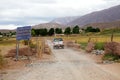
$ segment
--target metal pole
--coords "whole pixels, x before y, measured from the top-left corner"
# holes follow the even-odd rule
[[[28,38],[28,54],[30,54],[30,40]],[[30,60],[29,55],[28,56],[28,60]]]
[[[17,40],[16,47],[16,51],[17,49],[16,54],[16,61],[18,61],[19,51],[19,40]]]

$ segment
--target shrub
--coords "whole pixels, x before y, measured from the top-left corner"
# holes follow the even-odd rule
[[[23,40],[23,43],[24,45],[28,45],[28,41],[29,41],[29,44],[33,43],[31,41],[27,40]]]
[[[0,41],[3,41],[3,38],[0,38]]]
[[[120,43],[116,42],[107,42],[106,44],[105,42],[104,49],[105,53],[108,54],[110,53],[116,55],[120,56]]]
[[[90,42],[89,41],[85,50],[89,53],[93,51],[91,50],[94,50],[95,44],[96,43]]]
[[[118,61],[119,63],[120,59],[120,43],[114,42],[109,42],[105,43],[104,49],[105,53],[105,54],[103,58],[103,60],[116,61]]]
[[[97,43],[95,45],[95,49],[102,50],[104,50],[104,43],[102,42]]]
[[[32,44],[32,42],[29,46],[31,47],[29,48],[36,48],[36,44]]]
[[[80,44],[82,49],[86,50],[85,49],[87,45],[87,42],[81,42]]]
[[[0,69],[4,66],[6,61],[5,60],[3,56],[3,55],[0,54]],[[1,49],[0,51],[1,53]]]
[[[0,45],[11,45],[16,44],[16,40],[4,40],[3,38],[3,41],[0,41]]]
[[[33,52],[26,47],[22,48],[19,48],[19,56],[28,56],[26,57],[34,55],[34,53],[31,53]],[[9,50],[9,52],[4,56],[7,58],[11,57],[14,58],[16,57],[16,49],[13,49]]]
[[[106,54],[103,56],[103,60],[115,61],[120,60],[120,56],[112,54],[113,53],[108,53],[110,54]]]
[[[24,45],[28,45],[28,40],[24,40],[23,43]]]

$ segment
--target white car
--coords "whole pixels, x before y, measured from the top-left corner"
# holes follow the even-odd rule
[[[64,50],[64,43],[62,38],[54,38],[53,41],[53,47],[54,49],[63,48]]]

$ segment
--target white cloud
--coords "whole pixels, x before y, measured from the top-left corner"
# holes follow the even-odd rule
[[[0,29],[11,29],[9,30],[15,29],[20,26],[18,25],[8,24],[10,25],[0,25]]]
[[[38,24],[44,22],[50,21],[50,20],[55,18],[57,17],[74,16],[82,15],[95,11],[100,10],[111,7],[112,6],[118,5],[120,4],[120,0],[16,0],[1,0],[0,3],[0,25],[8,25],[10,25],[6,27],[7,28],[12,28],[10,27],[9,27],[11,24],[15,27],[14,25],[27,25]],[[3,26],[0,26],[1,29],[2,27]]]

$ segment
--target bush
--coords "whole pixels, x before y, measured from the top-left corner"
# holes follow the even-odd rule
[[[31,41],[30,39],[30,41],[28,40],[24,40],[23,39],[23,44],[26,45],[28,45],[28,42],[29,41],[29,44],[33,43]]]
[[[4,40],[3,38],[3,41],[0,41],[0,45],[11,45],[16,44],[16,40]]]
[[[115,35],[119,35],[120,37],[120,28],[116,28],[112,29],[106,29],[100,32],[101,35],[111,35],[113,32]]]
[[[4,59],[2,55],[0,53],[0,65],[1,67],[4,63]]]
[[[110,54],[106,54],[103,56],[103,60],[115,61],[120,60],[120,56],[112,54],[113,53],[108,53]]]
[[[95,49],[102,50],[104,50],[104,42],[99,42],[95,44]],[[82,42],[78,44],[81,44],[81,48],[84,49],[86,48],[87,44],[87,42]]]
[[[85,49],[87,45],[87,42],[81,42],[80,44],[82,49],[86,50]]]
[[[86,28],[85,31],[86,32],[100,32],[100,29],[98,28],[94,28],[91,26],[90,26]]]
[[[102,50],[104,50],[104,43],[102,42],[97,43],[95,45],[95,49]]]
[[[104,49],[105,53],[107,54],[112,53],[112,54],[120,56],[120,43],[116,42],[107,42],[106,44],[105,42]]]
[[[30,44],[30,46],[29,44],[30,48],[36,48],[36,44]]]
[[[3,41],[3,38],[0,38],[0,41]]]
[[[6,61],[5,60],[3,56],[3,55],[0,54],[0,69],[4,66]],[[1,51],[0,50],[0,52],[1,52]]]
[[[24,45],[28,45],[28,40],[24,40],[23,43]]]

